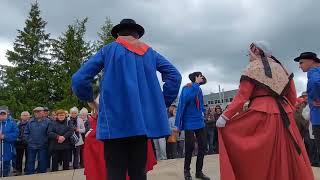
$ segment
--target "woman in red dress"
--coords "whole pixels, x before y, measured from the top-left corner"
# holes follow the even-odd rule
[[[220,127],[219,132],[219,143],[221,180],[314,180],[313,174],[307,154],[301,137],[294,120],[294,107],[296,99],[296,92],[292,74],[287,71],[276,58],[272,57],[264,42],[251,43],[250,50],[250,62],[242,75],[240,82],[240,86],[237,94],[232,102],[218,120],[216,126]],[[243,112],[243,105],[250,100],[249,108]]]
[[[84,160],[85,166],[84,173],[86,177],[86,180],[107,180],[107,172],[104,157],[104,144],[102,141],[98,141],[96,138],[96,130],[97,118],[92,116],[89,116],[89,121],[91,129],[87,134],[85,139],[84,152],[83,157],[84,155]],[[152,141],[148,140],[147,160],[146,169],[148,171],[152,170],[153,166],[157,164],[156,158],[155,158],[151,142]],[[130,180],[131,179],[127,176],[126,180]]]

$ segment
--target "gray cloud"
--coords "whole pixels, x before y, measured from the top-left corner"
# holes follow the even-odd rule
[[[128,1],[124,0],[110,1],[96,0],[92,1],[76,0],[65,1],[61,0],[50,1],[46,0],[38,0],[43,18],[48,21],[47,30],[54,38],[66,30],[67,25],[72,23],[78,18],[89,17],[87,38],[94,41],[97,37],[97,32],[107,16],[116,24],[123,18],[128,17],[132,18],[145,27],[146,33],[143,39],[153,47],[173,62],[182,73],[186,82],[188,73],[200,70],[206,74],[209,82],[204,88],[205,92],[216,91],[219,83],[227,89],[237,87],[240,73],[247,63],[247,48],[251,41],[263,39],[269,41],[272,47],[273,53],[279,59],[292,71],[296,74],[297,88],[299,92],[305,90],[305,74],[301,73],[297,66],[292,59],[302,51],[314,51],[319,53],[318,38],[320,30],[320,24],[316,22],[320,16],[319,8],[320,1],[314,0],[284,0],[280,1],[274,0],[265,1],[255,0],[226,0],[222,2],[205,0],[172,1],[166,0],[161,1],[149,0]],[[0,9],[3,16],[0,17],[0,41],[13,41],[16,35],[16,29],[24,28],[24,22],[30,8],[30,1],[17,1],[3,0]]]

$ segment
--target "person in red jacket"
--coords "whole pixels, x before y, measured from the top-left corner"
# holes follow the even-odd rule
[[[86,180],[108,180],[107,177],[107,170],[104,158],[105,154],[104,153],[104,144],[103,142],[96,139],[96,135],[97,117],[96,115],[91,115],[93,116],[89,116],[89,121],[91,128],[91,129],[86,135],[84,149],[84,162],[85,166],[84,173],[86,177]],[[153,150],[152,145],[150,140],[148,140],[147,159],[146,167],[146,171],[149,171],[153,169],[153,166],[157,164],[157,163]],[[131,179],[127,176],[126,180],[130,180]]]

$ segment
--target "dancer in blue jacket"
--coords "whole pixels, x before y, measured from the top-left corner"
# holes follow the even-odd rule
[[[183,87],[179,101],[175,124],[178,129],[185,131],[185,153],[184,172],[185,180],[191,180],[190,167],[192,155],[194,148],[194,136],[196,136],[198,145],[198,152],[196,166],[196,177],[205,180],[210,180],[210,178],[203,174],[202,170],[203,166],[203,162],[206,146],[206,138],[204,117],[205,107],[204,109],[203,94],[200,85],[204,84],[206,83],[206,79],[201,72],[194,72],[189,75],[189,78],[192,82]]]
[[[146,179],[145,167],[147,150],[147,138],[155,138],[167,136],[171,134],[168,124],[168,119],[166,109],[176,99],[181,83],[181,76],[177,69],[164,57],[150,47],[150,46],[139,40],[144,35],[144,28],[131,19],[123,19],[118,25],[114,26],[111,32],[116,41],[106,45],[93,56],[73,75],[72,82],[72,87],[73,91],[81,100],[89,102],[90,108],[98,110],[97,139],[105,141],[106,162],[109,180],[124,180],[127,170],[131,179],[143,180]],[[92,82],[94,78],[101,71],[103,71],[103,76],[100,83],[100,94],[99,107],[94,101]],[[162,80],[164,83],[162,91],[157,76],[156,71],[161,72]]]

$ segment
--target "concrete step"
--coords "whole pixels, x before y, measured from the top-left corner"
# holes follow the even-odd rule
[[[184,159],[174,159],[172,160],[167,160],[159,161],[152,171],[148,173],[148,179],[153,180],[183,180],[183,171]],[[76,170],[72,170],[55,172],[51,172],[43,174],[38,174],[26,176],[18,176],[3,178],[3,180],[85,180],[85,176],[83,174],[83,169]],[[205,174],[209,176],[211,179],[216,180],[220,179],[219,172],[219,164],[218,155],[211,155],[205,157],[203,170]],[[320,180],[320,168],[313,168],[314,173],[316,178],[316,180]],[[191,172],[194,178],[195,170],[195,166],[196,158],[194,157],[192,161]]]

